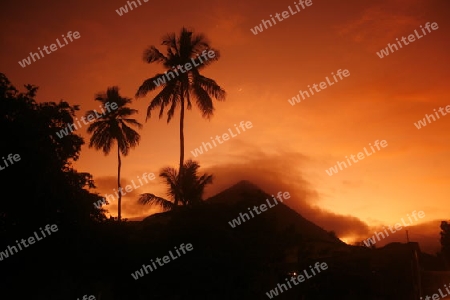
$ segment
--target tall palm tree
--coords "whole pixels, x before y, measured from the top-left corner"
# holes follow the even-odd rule
[[[208,119],[213,116],[214,109],[212,98],[222,101],[225,100],[226,92],[212,79],[203,76],[198,72],[219,58],[219,52],[211,48],[204,35],[201,34],[195,35],[190,31],[183,27],[178,37],[174,33],[168,34],[162,39],[162,45],[167,46],[167,52],[164,56],[155,46],[151,46],[144,51],[143,60],[148,63],[162,63],[167,72],[174,72],[174,69],[184,66],[188,63],[192,64],[193,60],[197,62],[193,68],[184,72],[179,71],[177,76],[173,79],[163,82],[157,80],[166,74],[159,73],[143,82],[136,93],[136,97],[144,97],[149,92],[154,90],[158,87],[163,88],[151,101],[148,107],[146,121],[151,115],[151,111],[160,107],[159,118],[161,118],[166,107],[170,107],[167,111],[167,122],[170,122],[178,105],[180,106],[180,157],[178,174],[183,175],[182,171],[184,160],[184,122],[185,106],[190,110],[192,106],[191,97],[195,99],[197,106],[200,110],[203,117]],[[214,51],[214,57],[200,63],[198,56],[205,51]],[[175,205],[177,205],[180,199],[175,198]]]
[[[89,147],[95,147],[96,150],[102,150],[105,155],[108,155],[115,142],[117,142],[118,168],[118,176],[117,180],[118,188],[118,221],[121,221],[121,196],[122,196],[120,180],[121,164],[121,154],[124,156],[128,155],[130,149],[139,144],[140,139],[140,135],[132,128],[128,125],[134,126],[142,129],[142,125],[134,119],[129,117],[138,112],[126,106],[131,103],[132,98],[120,97],[117,85],[112,87],[108,87],[106,93],[98,93],[94,100],[101,102],[103,107],[112,106],[112,103],[117,103],[117,108],[105,114],[101,114],[97,119],[89,125],[87,132],[91,134]],[[91,110],[86,113],[86,118],[90,115],[97,115]],[[107,104],[109,101],[110,105]]]
[[[178,176],[177,170],[171,167],[167,167],[162,169],[159,176],[163,178],[167,186],[167,194],[170,198],[170,200],[148,193],[141,194],[138,200],[139,204],[144,204],[157,205],[161,206],[164,211],[173,210],[179,204],[175,204],[175,199],[179,199],[180,203],[185,206],[190,206],[197,205],[203,202],[203,196],[204,190],[207,184],[212,184],[213,176],[206,173],[200,176],[197,173],[200,166],[196,161],[189,160],[184,163],[182,170],[182,176]]]

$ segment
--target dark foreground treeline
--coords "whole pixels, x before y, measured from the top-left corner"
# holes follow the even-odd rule
[[[96,209],[93,204],[101,199],[100,195],[88,192],[88,188],[94,186],[93,177],[87,173],[79,173],[71,168],[70,161],[78,159],[83,139],[74,133],[60,139],[54,134],[73,121],[74,111],[79,109],[64,102],[38,104],[33,100],[37,89],[29,85],[23,95],[15,89],[4,75],[0,73],[0,163],[5,167],[3,159],[11,153],[20,155],[20,160],[0,171],[1,192],[0,199],[0,252],[6,252],[9,246],[17,246],[16,240],[27,239],[46,225],[56,224],[59,230],[0,261],[0,299],[81,299],[83,295],[93,295],[100,300],[159,299],[267,299],[266,293],[284,281],[289,271],[300,271],[317,262],[327,262],[329,269],[280,295],[275,299],[410,299],[411,274],[403,270],[410,268],[409,262],[379,263],[379,270],[373,271],[370,249],[348,247],[332,236],[325,238],[302,232],[294,226],[281,226],[277,214],[289,215],[286,207],[282,205],[235,228],[231,228],[228,223],[251,204],[261,200],[249,195],[247,202],[231,205],[210,201],[196,207],[186,207],[150,217],[141,222],[119,222],[107,219],[103,211]],[[152,260],[161,258],[183,243],[194,245],[192,250],[137,280],[130,275]],[[388,261],[388,254],[382,257]]]

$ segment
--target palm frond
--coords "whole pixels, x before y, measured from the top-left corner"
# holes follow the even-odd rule
[[[194,86],[198,85],[199,86],[203,89],[212,97],[220,101],[224,101],[226,96],[226,92],[212,79],[206,77],[199,74],[197,74],[194,78]]]
[[[145,50],[143,54],[143,60],[148,63],[158,62],[156,63],[158,63],[167,61],[167,59],[155,46],[151,46]]]
[[[214,109],[212,98],[216,99],[220,101],[224,100],[226,95],[224,90],[213,80],[199,74],[199,70],[218,60],[220,56],[219,51],[210,47],[209,42],[203,34],[194,34],[192,30],[182,27],[178,35],[171,33],[166,34],[162,39],[162,45],[167,47],[165,56],[153,46],[146,50],[146,57],[148,62],[160,61],[164,58],[163,64],[167,71],[172,71],[173,66],[189,64],[192,58],[197,59],[197,55],[201,54],[204,51],[214,51],[215,56],[204,61],[197,67],[186,73],[180,74],[175,78],[167,81],[158,86],[153,82],[158,80],[163,74],[158,74],[152,78],[147,79],[138,89],[135,97],[143,97],[149,92],[154,90],[158,87],[162,87],[162,90],[153,98],[148,107],[146,120],[150,117],[153,110],[159,108],[159,119],[163,116],[166,107],[168,108],[167,115],[167,122],[170,122],[182,97],[186,100],[186,107],[189,111],[192,107],[191,96],[196,97],[196,103],[204,118],[209,118],[213,115]]]
[[[91,122],[87,129],[88,133],[92,134],[90,140],[89,147],[93,147],[98,150],[102,149],[105,154],[109,154],[114,143],[116,141],[122,154],[127,155],[130,147],[133,148],[139,143],[140,136],[135,130],[129,127],[126,123],[136,126],[141,129],[142,125],[134,119],[125,117],[135,114],[139,111],[125,106],[131,103],[131,98],[121,97],[117,86],[107,88],[106,92],[102,92],[97,94],[95,99],[103,104],[110,102],[110,103],[114,102],[118,104],[118,109],[113,111],[108,114],[102,115]],[[93,110],[91,110],[86,113],[86,117],[91,114],[95,114]]]
[[[150,193],[143,193],[145,194],[141,194],[137,202],[143,205],[154,205],[161,206],[164,211],[170,210],[174,208],[174,203],[166,199],[162,198]]]
[[[132,119],[126,118],[124,119],[123,120],[123,121],[131,125],[135,126],[140,129],[143,127],[141,123],[139,123],[136,119]]]
[[[164,77],[164,73],[159,73],[157,74],[151,78],[146,79],[138,89],[135,96],[137,98],[146,96],[148,92],[150,92],[154,90],[159,86],[155,84],[154,82],[160,82],[157,80],[161,77]],[[163,83],[160,86],[164,86],[168,83]]]
[[[201,112],[203,117],[206,118],[210,118],[213,114],[214,109],[212,100],[208,93],[199,85],[194,85],[193,88],[193,93],[195,96],[197,105]]]
[[[117,115],[120,117],[125,117],[133,115],[138,113],[138,110],[130,108],[131,107],[129,107],[122,106],[117,109]]]

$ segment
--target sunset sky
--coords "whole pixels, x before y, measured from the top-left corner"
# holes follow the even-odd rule
[[[133,97],[144,80],[164,71],[161,65],[142,62],[144,48],[154,45],[164,53],[161,38],[168,33],[178,33],[183,26],[206,35],[212,47],[220,51],[221,58],[203,71],[203,75],[214,79],[228,93],[225,102],[215,102],[215,112],[211,120],[203,119],[196,106],[185,114],[185,159],[194,158],[200,162],[202,172],[213,173],[215,183],[206,190],[206,198],[243,179],[249,180],[268,193],[287,191],[293,196],[286,203],[305,217],[328,230],[334,230],[345,242],[366,239],[380,226],[393,225],[415,210],[426,213],[418,227],[410,229],[410,239],[438,243],[439,222],[450,218],[449,198],[450,192],[450,116],[444,116],[419,130],[413,125],[435,109],[449,105],[450,50],[450,2],[444,0],[312,1],[312,5],[256,35],[250,30],[272,15],[294,8],[294,1],[177,1],[173,3],[141,0],[142,5],[120,16],[116,12],[127,1],[113,0],[99,4],[84,0],[39,2],[5,0],[0,13],[2,24],[0,58],[1,70],[21,91],[24,83],[40,86],[37,98],[38,102],[63,100],[82,106],[76,117],[84,115],[87,110],[98,108],[94,95],[118,84],[122,96]],[[159,120],[156,112],[145,122],[146,109],[155,92],[146,97],[133,100],[132,107],[140,111],[136,117],[143,125],[141,144],[122,160],[122,187],[146,172],[158,173],[162,167],[179,165],[179,109],[168,125],[165,116]],[[92,173],[100,194],[111,193],[116,186],[117,162],[115,151],[108,156],[87,147],[89,137],[85,126],[76,132],[86,139],[79,160],[74,165],[77,170]],[[144,217],[159,210],[136,204],[138,194],[147,192],[165,196],[165,187],[158,178],[123,198],[123,218]],[[253,127],[196,158],[190,152],[214,136],[225,133],[241,121],[252,121]],[[18,63],[39,47],[48,46],[69,31],[78,31],[81,37],[23,68]],[[387,140],[388,146],[332,176],[324,172],[346,157],[361,152],[377,140]],[[439,28],[382,59],[376,53],[402,37],[412,34],[428,22],[436,22]],[[287,101],[309,86],[324,81],[339,69],[350,71],[349,76],[293,106]],[[406,242],[403,231],[393,235],[393,240]],[[115,216],[117,212],[116,202],[106,207]]]

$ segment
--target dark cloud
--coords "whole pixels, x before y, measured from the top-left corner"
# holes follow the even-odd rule
[[[280,191],[288,191],[293,197],[284,203],[306,218],[328,231],[332,230],[336,232],[337,236],[346,237],[354,237],[356,241],[361,241],[373,236],[375,231],[380,232],[384,226],[393,224],[388,224],[377,227],[371,227],[356,217],[349,215],[341,215],[319,208],[316,204],[319,199],[319,194],[301,173],[301,167],[310,159],[302,154],[285,152],[272,155],[265,154],[259,151],[253,151],[253,154],[245,158],[240,158],[241,163],[216,165],[200,171],[214,174],[214,183],[207,189],[205,197],[212,196],[242,180],[247,180],[253,183],[269,194],[275,194]],[[419,242],[422,251],[433,254],[440,250],[439,236],[441,219],[408,227],[410,241]],[[403,230],[391,235],[377,243],[378,248],[392,242],[406,242],[405,228]],[[352,188],[353,184],[349,182],[345,182],[348,188]]]
[[[298,153],[292,153],[284,152],[272,155],[265,154],[260,151],[253,151],[252,155],[246,155],[246,159],[239,159],[243,163],[237,163],[221,165],[216,165],[203,171],[214,174],[214,184],[208,188],[205,196],[211,196],[225,189],[242,180],[247,180],[255,184],[268,194],[275,194],[280,191],[288,191],[291,195],[291,199],[284,202],[290,207],[306,218],[327,230],[332,230],[336,232],[338,236],[346,236],[350,235],[359,236],[363,236],[369,234],[369,226],[356,217],[340,215],[318,208],[315,204],[319,199],[318,193],[303,176],[300,169],[305,162],[309,161],[308,157]]]

